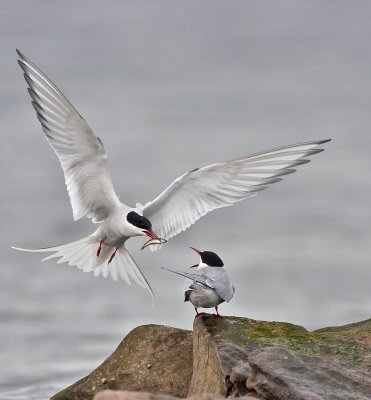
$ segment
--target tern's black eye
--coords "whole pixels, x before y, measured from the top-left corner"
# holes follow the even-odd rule
[[[209,251],[204,251],[200,253],[201,257],[203,263],[207,264],[209,266],[219,267],[223,267],[224,265],[223,261],[222,261],[218,255],[213,252]]]
[[[151,230],[152,229],[152,225],[150,221],[146,218],[133,211],[132,211],[128,213],[127,217],[127,221],[131,224],[141,229]]]

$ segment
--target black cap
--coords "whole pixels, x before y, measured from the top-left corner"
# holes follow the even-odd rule
[[[127,214],[127,221],[133,225],[139,228],[149,230],[149,232],[152,228],[152,225],[150,221],[145,217],[140,215],[137,213],[133,211],[132,211]]]
[[[208,265],[208,266],[217,267],[223,267],[224,265],[223,261],[221,259],[216,253],[209,251],[203,251],[199,253],[201,257],[202,262]]]

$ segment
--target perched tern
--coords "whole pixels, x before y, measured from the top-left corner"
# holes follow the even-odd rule
[[[18,62],[23,72],[37,117],[40,122],[47,141],[55,152],[61,164],[72,208],[74,221],[86,216],[92,219],[92,223],[100,224],[94,233],[89,236],[67,244],[33,250],[15,248],[25,251],[54,253],[43,259],[60,258],[58,263],[65,262],[86,272],[94,272],[95,276],[111,276],[115,280],[120,277],[129,284],[133,280],[153,293],[145,277],[125,247],[127,239],[134,236],[147,236],[152,238],[143,246],[157,244],[150,249],[155,250],[168,239],[183,231],[207,213],[215,209],[230,205],[249,197],[266,188],[270,184],[280,181],[282,176],[294,172],[294,167],[310,162],[304,158],[323,151],[318,147],[330,140],[321,140],[292,145],[191,170],[178,178],[156,198],[144,205],[137,203],[137,207],[129,207],[120,201],[114,190],[107,164],[107,157],[101,139],[95,135],[87,123],[53,82],[33,63],[17,50],[19,57]]]
[[[203,314],[198,312],[198,308],[215,308],[216,313],[214,316],[221,317],[218,311],[218,305],[224,302],[229,302],[233,297],[235,289],[225,268],[223,262],[216,253],[209,251],[201,251],[192,247],[191,248],[200,255],[200,259],[199,264],[194,265],[190,268],[197,268],[197,273],[180,272],[165,268],[164,269],[187,278],[185,282],[184,295],[184,302],[190,301],[194,305],[197,317]]]

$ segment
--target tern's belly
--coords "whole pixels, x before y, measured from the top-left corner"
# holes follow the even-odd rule
[[[191,287],[194,289],[189,291],[189,299],[192,304],[196,307],[210,308],[215,307],[220,304],[224,301],[214,290],[194,283]]]
[[[98,241],[103,240],[106,245],[116,246],[120,246],[129,238],[123,234],[118,229],[114,229],[115,227],[112,228],[110,225],[106,224],[102,223],[93,235],[97,238]]]

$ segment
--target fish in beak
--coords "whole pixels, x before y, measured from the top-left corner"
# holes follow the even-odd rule
[[[147,247],[151,245],[159,244],[163,244],[167,242],[167,240],[160,238],[152,231],[149,230],[145,230],[144,233],[151,239],[146,242],[145,242],[141,248],[141,250],[143,250]]]

